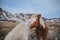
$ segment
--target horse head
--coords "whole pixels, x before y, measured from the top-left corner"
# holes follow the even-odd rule
[[[31,28],[34,28],[38,26],[41,24],[39,23],[39,19],[41,17],[41,14],[35,14],[31,16],[31,18],[33,20],[33,22],[32,21],[30,23],[33,23],[31,24],[30,30]],[[33,20],[33,19],[35,19]],[[35,20],[35,21],[34,20]]]

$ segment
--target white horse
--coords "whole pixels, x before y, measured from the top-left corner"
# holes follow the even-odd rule
[[[12,32],[11,30],[6,36],[4,40],[28,40],[28,38],[31,34],[30,33],[30,28],[36,20],[37,18],[38,17],[34,17],[32,18],[26,22],[22,22],[17,25],[16,26],[13,30],[12,28]],[[33,26],[38,26],[36,25],[35,25]]]

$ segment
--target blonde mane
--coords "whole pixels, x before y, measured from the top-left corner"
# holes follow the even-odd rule
[[[40,19],[40,23],[42,27],[43,25],[43,28],[45,28],[45,24],[41,16]]]

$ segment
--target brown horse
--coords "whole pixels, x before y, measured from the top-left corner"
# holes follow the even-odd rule
[[[47,39],[48,29],[46,23],[44,23],[42,19],[41,14],[36,14],[31,17],[36,17],[37,15],[37,17],[36,21],[32,24],[32,28],[31,26],[30,29],[36,27],[36,32],[37,40],[47,40],[46,37]]]

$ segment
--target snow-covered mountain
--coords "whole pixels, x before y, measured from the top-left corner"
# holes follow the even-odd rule
[[[0,8],[1,9],[0,12],[0,20],[9,20],[9,18],[14,17],[11,13],[8,12],[3,10],[3,9]]]
[[[32,14],[27,14],[19,13],[13,14],[9,12],[5,11],[1,8],[0,9],[0,21],[3,20],[8,20],[19,21],[17,22],[22,21],[24,21],[26,19],[30,19],[31,15],[34,15]],[[42,17],[45,22],[52,22],[50,23],[55,22],[60,22],[60,18],[53,18],[49,19]]]
[[[45,22],[46,23],[50,25],[50,24],[53,25],[60,25],[60,18],[52,18],[50,19],[46,19]]]
[[[14,14],[13,16],[13,14],[3,10],[3,9],[0,8],[0,21],[20,21],[20,19],[16,18]]]

